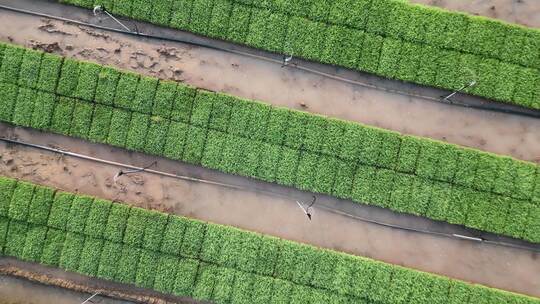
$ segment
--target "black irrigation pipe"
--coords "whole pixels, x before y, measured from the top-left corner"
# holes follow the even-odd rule
[[[289,200],[296,201],[294,197],[275,192],[252,187],[247,187],[187,176],[150,169],[98,158],[86,155],[46,146],[20,141],[3,137],[0,137],[0,140],[10,144],[18,145],[38,149],[63,155],[113,166],[125,168],[186,181],[206,184],[242,191],[253,192]],[[407,227],[383,222],[351,214],[326,206],[318,204],[316,207],[329,212],[364,222],[388,228],[442,237],[472,241],[480,243],[512,248],[536,252],[540,252],[540,248],[536,248],[532,246],[521,245],[498,241],[493,241],[482,238],[454,233],[447,233]]]
[[[439,98],[407,92],[401,90],[385,88],[332,74],[297,64],[293,62],[286,65],[301,70],[321,76],[343,82],[391,93],[428,100],[445,104],[490,111],[536,118],[540,118],[540,111],[523,108],[519,106],[502,104],[504,106],[517,107],[517,109],[496,107],[489,105],[478,105],[461,102],[452,101],[444,97],[448,94]],[[228,48],[216,46],[208,43],[203,43],[168,37],[141,33],[137,28],[136,32],[103,26],[73,19],[32,11],[20,8],[16,8],[4,5],[0,5],[0,9],[36,16],[48,18],[107,31],[119,33],[146,38],[161,40],[185,44],[248,57],[279,64],[283,66],[284,61],[265,56]],[[493,100],[487,103],[495,103]]]

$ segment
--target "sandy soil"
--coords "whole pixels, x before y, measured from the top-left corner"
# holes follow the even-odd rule
[[[511,155],[519,159],[540,162],[540,119],[529,118],[513,115],[456,107],[342,82],[293,69],[283,68],[275,64],[222,52],[175,43],[128,37],[124,35],[100,31],[0,10],[0,40],[42,49],[67,56],[111,65],[162,78],[182,81],[211,90],[227,92],[235,95],[262,100],[275,104],[360,122],[406,133],[429,137],[500,154]]]
[[[466,1],[460,0],[409,0],[412,2],[436,6],[452,10],[455,10],[488,17],[500,19],[508,22],[515,23],[531,27],[540,28],[540,1],[536,0],[470,0]]]
[[[48,304],[52,303],[59,304],[67,304],[82,303],[92,295],[67,289],[38,283],[19,278],[4,275],[0,275],[0,304]],[[129,304],[134,302],[116,300],[101,296],[97,296],[91,299],[94,304]]]
[[[539,254],[533,252],[397,230],[366,223],[319,208],[319,200],[316,206],[313,221],[309,222],[295,203],[295,199],[307,201],[309,194],[295,190],[219,173],[166,160],[95,144],[89,144],[70,138],[19,129],[14,132],[1,128],[4,133],[15,133],[21,140],[67,148],[71,151],[141,166],[152,163],[154,159],[159,160],[156,169],[234,184],[284,194],[280,197],[252,190],[234,190],[218,186],[191,182],[145,173],[126,176],[114,184],[112,177],[118,172],[119,168],[70,157],[64,157],[32,148],[27,148],[0,143],[0,174],[21,178],[42,184],[128,203],[133,205],[239,227],[331,249],[347,252],[464,280],[522,293],[540,296],[540,265]],[[420,222],[435,229],[439,223],[418,218],[402,216],[380,208],[378,217],[382,221],[407,223]],[[320,200],[333,200],[336,204],[347,203],[326,196]],[[370,213],[369,209],[358,205],[358,209]]]

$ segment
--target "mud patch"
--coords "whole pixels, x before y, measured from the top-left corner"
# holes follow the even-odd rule
[[[72,33],[68,32],[58,29],[54,23],[50,19],[42,18],[41,20],[43,24],[38,27],[38,29],[47,33],[51,34],[68,35],[66,36],[75,35]]]
[[[410,0],[413,2],[429,5],[436,6],[447,9],[460,11],[483,16],[500,19],[508,22],[515,23],[531,27],[540,28],[540,1],[534,0],[471,0],[467,1],[457,0]]]
[[[0,275],[0,304],[68,304],[81,303],[91,296],[91,294],[51,285],[47,285],[39,281],[29,279],[25,279],[19,276]],[[135,302],[117,300],[102,296],[97,296],[91,299],[93,304],[130,304]]]
[[[33,49],[39,50],[50,53],[54,53],[61,54],[63,51],[59,44],[57,42],[49,43],[42,43],[38,41],[30,40],[29,42],[29,46]],[[66,46],[66,49],[69,50],[69,46]]]
[[[139,288],[129,285],[116,283],[89,277],[38,264],[26,262],[6,257],[0,257],[0,274],[5,275],[0,277],[0,282],[7,282],[12,284],[16,288],[24,288],[24,283],[27,287],[32,281],[38,289],[31,292],[30,297],[27,295],[22,297],[26,301],[21,301],[21,297],[18,296],[17,289],[11,290],[8,295],[0,300],[11,299],[17,303],[49,303],[68,304],[71,299],[78,298],[82,298],[82,301],[70,303],[80,303],[93,294],[99,292],[103,297],[97,297],[95,303],[127,304],[134,303],[164,304],[173,303],[203,303],[189,299],[165,295],[161,295],[155,291]],[[4,276],[20,278],[30,281],[25,283],[21,281],[15,282]],[[4,291],[5,285],[0,288],[0,296]],[[25,302],[33,297],[36,301]],[[66,289],[70,290],[76,292],[67,292]]]

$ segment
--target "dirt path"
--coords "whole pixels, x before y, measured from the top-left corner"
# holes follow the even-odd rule
[[[455,10],[488,17],[500,19],[508,22],[515,23],[531,27],[540,28],[540,1],[536,0],[470,0],[466,1],[460,0],[411,0],[411,2],[419,3],[436,6],[452,10]]]
[[[59,304],[70,304],[81,303],[92,295],[67,289],[43,284],[19,278],[4,275],[0,275],[0,304],[48,304],[52,303]],[[93,304],[129,304],[134,302],[116,300],[101,296],[97,296],[92,299]]]
[[[282,68],[276,64],[222,52],[175,43],[129,37],[121,34],[99,31],[92,29],[0,10],[0,40],[43,49],[67,56],[111,65],[162,78],[184,81],[193,85],[216,91],[224,91],[235,95],[262,100],[275,104],[360,122],[406,133],[429,137],[500,154],[511,155],[519,159],[540,162],[540,119],[529,118],[513,115],[456,107],[342,82],[294,69]],[[422,90],[417,86],[409,85],[410,90]]]
[[[190,182],[144,173],[123,177],[115,185],[112,179],[120,168],[51,153],[33,148],[8,145],[2,142],[0,146],[0,174],[21,178],[42,184],[128,203],[135,205],[220,223],[347,252],[464,280],[531,295],[540,296],[540,265],[539,254],[530,251],[508,248],[393,229],[363,222],[319,208],[320,204],[330,203],[343,205],[354,204],[328,197],[320,197],[315,208],[313,221],[309,221],[295,203],[295,198],[309,200],[309,194],[296,190],[189,166],[180,163],[157,158],[158,164],[155,169],[194,176],[284,194],[287,198],[249,190],[235,190],[213,185]],[[155,158],[102,145],[86,143],[70,138],[20,129],[13,130],[0,125],[0,134],[16,135],[19,140],[65,148],[74,152],[140,166],[151,163]],[[388,210],[355,205],[355,210],[365,216],[372,216],[387,222],[421,225],[425,228],[442,229],[450,225],[393,213]]]
[[[99,292],[101,296],[93,298],[91,303],[127,304],[132,303],[163,304],[184,304],[207,303],[188,298],[162,294],[152,290],[90,277],[39,264],[27,262],[8,257],[0,257],[0,294],[7,293],[6,297],[0,298],[0,304],[5,304],[2,300],[8,300],[7,304],[35,304],[46,303],[56,304],[81,303],[92,294]],[[30,293],[25,295],[24,291],[28,292],[28,286],[33,289]]]

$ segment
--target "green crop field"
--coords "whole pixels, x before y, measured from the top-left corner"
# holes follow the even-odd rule
[[[220,303],[445,303],[531,304],[540,303],[538,299],[450,279],[373,260],[349,255],[233,228],[148,210],[81,195],[69,193],[0,176],[0,255],[12,256],[25,261],[40,263],[89,276],[153,289],[160,292]]]
[[[25,87],[27,74],[19,67],[28,54],[34,58],[35,51],[1,44],[0,86],[4,93],[0,97],[0,120],[14,124],[81,138],[166,157],[234,174],[241,175],[398,211],[540,243],[540,167],[534,164],[441,142],[401,134],[355,123],[273,106],[267,104],[194,88],[178,83],[154,79],[102,66],[98,72],[94,64],[43,55],[41,65],[34,68],[39,75],[56,75],[56,89],[52,91],[41,90],[39,76],[36,89]],[[13,211],[21,221],[27,216],[23,211]],[[56,74],[50,71],[51,66],[55,66]]]
[[[540,30],[518,26],[486,18],[447,11],[432,7],[411,4],[403,0],[295,0],[291,1],[275,0],[256,1],[250,0],[136,0],[58,0],[62,2],[90,8],[99,4],[115,14],[250,46],[274,52],[290,54],[307,59],[377,74],[384,77],[452,90],[460,88],[475,80],[477,84],[465,91],[468,93],[529,108],[540,109]]]

